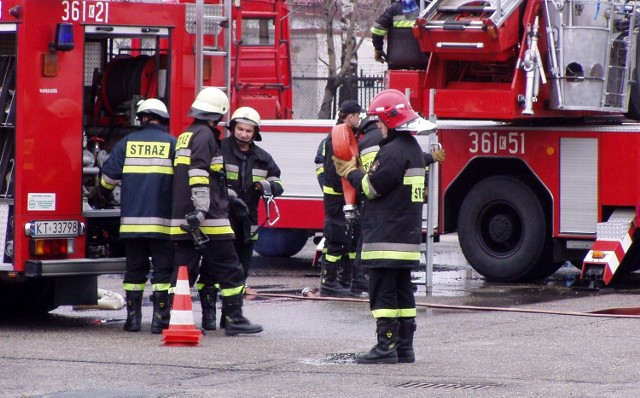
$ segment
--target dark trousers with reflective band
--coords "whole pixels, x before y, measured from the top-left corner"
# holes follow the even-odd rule
[[[151,280],[152,285],[161,284],[166,284],[168,289],[174,269],[173,254],[172,243],[168,240],[145,238],[125,238],[126,260],[126,271],[123,282],[125,285],[125,291],[128,284],[135,285],[146,284],[151,267],[150,257],[153,264],[153,270]]]
[[[176,268],[174,274],[174,284],[177,277],[177,270],[179,266],[186,265],[189,271],[189,278],[190,286],[194,285],[199,274],[198,282],[206,286],[213,286],[219,283],[223,296],[228,295],[224,292],[235,292],[237,289],[238,294],[242,293],[245,280],[243,271],[234,246],[233,240],[229,239],[225,240],[210,240],[202,251],[195,250],[193,242],[189,241],[181,241],[177,242],[175,250],[175,260]]]
[[[252,240],[247,241],[235,239],[234,244],[239,260],[242,265],[244,275],[246,280],[251,264],[253,255],[254,241]]]
[[[325,225],[324,231],[325,237],[325,246],[324,251],[325,261],[332,263],[340,263],[342,258],[349,259],[349,263],[353,262],[358,245],[360,233],[358,224],[356,222],[352,231],[347,231],[346,226],[334,224],[330,225]]]
[[[415,300],[411,278],[411,268],[405,268],[395,269],[387,268],[369,268],[369,294],[370,308],[375,318],[415,317]]]

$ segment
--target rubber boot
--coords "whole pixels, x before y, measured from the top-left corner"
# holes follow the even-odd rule
[[[223,303],[223,307],[222,311],[225,315],[225,333],[227,336],[231,336],[239,334],[253,334],[262,332],[263,330],[262,325],[251,324],[249,320],[242,315],[243,294],[238,294],[237,295],[222,297]]]
[[[326,261],[326,259],[323,259],[322,264],[321,278],[320,289],[320,294],[323,296],[337,296],[342,295],[346,292],[337,281],[337,276],[338,268],[339,264]]]
[[[218,290],[213,286],[206,286],[199,290],[199,294],[202,310],[202,328],[206,330],[216,330],[216,305]]]
[[[346,256],[343,256],[341,260],[337,266],[336,279],[338,283],[342,289],[346,290],[350,288],[352,275],[351,262]]]
[[[151,333],[156,334],[161,334],[163,330],[169,328],[171,306],[170,303],[170,296],[168,291],[155,291],[152,293],[153,299],[153,313],[151,327]]]
[[[368,293],[368,280],[365,274],[362,266],[360,261],[357,260],[353,262],[352,269],[352,277],[350,289],[350,294],[354,296],[359,296],[363,293]]]
[[[124,325],[123,330],[131,332],[137,332],[141,330],[141,320],[142,316],[141,311],[143,295],[143,291],[126,291],[126,298],[127,318]]]
[[[398,357],[397,348],[399,323],[397,319],[391,318],[381,318],[377,320],[376,336],[377,334],[377,344],[368,352],[364,352],[356,355],[355,361],[360,364],[393,364],[398,363]]]
[[[397,351],[399,363],[411,363],[415,362],[415,353],[413,347],[413,340],[416,327],[415,318],[399,318],[398,342]]]

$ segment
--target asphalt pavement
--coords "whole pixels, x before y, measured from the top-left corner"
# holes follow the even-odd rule
[[[455,236],[446,237],[435,245],[433,290],[429,291],[419,284],[416,296],[418,303],[417,330],[414,342],[417,360],[414,364],[360,365],[352,361],[356,352],[369,350],[375,342],[375,326],[365,298],[328,299],[303,298],[300,291],[318,284],[318,269],[311,268],[312,246],[292,259],[268,259],[257,256],[249,283],[259,294],[245,301],[244,313],[251,321],[264,325],[264,332],[253,336],[225,337],[222,330],[207,332],[196,347],[163,346],[160,336],[149,334],[151,303],[145,300],[142,333],[122,332],[125,309],[77,311],[65,306],[42,318],[0,321],[0,396],[11,397],[391,397],[639,397],[638,369],[640,317],[617,317],[592,312],[617,308],[637,308],[639,284],[632,277],[627,283],[606,291],[577,291],[570,286],[578,271],[569,264],[549,279],[533,284],[491,284],[472,270],[460,255]],[[121,292],[121,277],[100,277],[100,287]],[[194,328],[199,326],[201,313],[194,293]]]

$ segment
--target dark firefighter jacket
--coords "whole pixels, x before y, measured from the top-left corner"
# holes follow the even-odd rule
[[[383,138],[381,131],[375,123],[367,126],[364,132],[361,132],[361,137],[358,143],[360,157],[363,167],[368,171],[379,149],[379,143]],[[427,174],[426,179],[428,176],[429,165],[434,163],[435,161],[432,154],[427,152],[423,152],[423,156],[426,164],[425,170]]]
[[[214,134],[218,134],[217,129],[209,127],[205,121],[195,120],[178,138],[176,146],[176,153],[174,161],[174,175],[172,217],[171,233],[174,240],[185,240],[190,239],[187,233],[181,229],[180,225],[186,224],[185,215],[195,210],[191,197],[191,189],[195,187],[208,186],[210,190],[210,201],[209,210],[199,228],[213,240],[233,239],[234,235],[228,217],[229,200],[226,180],[223,167],[223,157],[222,152]]]
[[[358,170],[351,172],[348,177],[351,184],[365,195],[365,202],[361,218],[363,242],[361,256],[363,265],[372,268],[414,268],[419,265],[425,164],[423,153],[415,138],[409,133],[399,133],[390,131],[389,136],[381,141],[378,153],[366,174]]]
[[[377,18],[371,28],[372,38],[372,43],[375,50],[382,51],[384,47],[384,38],[390,29],[411,29],[415,21],[406,19],[404,15],[402,1],[395,1],[386,8],[382,15]]]
[[[252,143],[248,152],[242,152],[238,146],[236,141],[231,137],[227,137],[221,141],[221,146],[224,159],[225,169],[228,187],[234,191],[247,205],[250,210],[250,219],[252,227],[251,233],[255,232],[258,221],[258,208],[261,197],[261,193],[257,188],[255,184],[259,181],[265,180],[269,183],[271,190],[271,194],[275,197],[280,196],[283,192],[283,187],[280,178],[281,171],[269,153],[263,149]]]
[[[320,145],[315,160],[317,172],[318,170],[318,165],[322,163],[322,173],[317,173],[318,181],[322,187],[325,218],[323,234],[330,240],[337,242],[346,241],[345,229],[347,224],[344,213],[345,200],[343,193],[341,177],[337,175],[334,163],[332,159],[333,151],[331,134],[330,132]]]
[[[126,136],[116,144],[102,169],[101,186],[108,190],[113,190],[117,184],[121,183],[121,214],[120,237],[125,238],[153,238],[168,239],[170,231],[171,207],[171,190],[173,178],[172,160],[174,155],[176,139],[168,133],[162,125],[147,123],[141,129]]]

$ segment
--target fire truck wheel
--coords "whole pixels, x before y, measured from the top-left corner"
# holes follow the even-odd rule
[[[512,177],[506,176],[492,176],[481,181],[474,186],[463,201],[458,218],[458,231],[461,248],[465,256],[474,269],[488,279],[499,281],[522,281],[535,274],[535,268],[542,258],[547,239],[545,213],[538,197],[527,185]]]
[[[57,308],[54,304],[53,283],[46,279],[35,279],[16,284],[4,284],[0,286],[0,312],[3,316],[30,315],[43,314]]]
[[[273,228],[261,228],[258,235],[258,239],[254,246],[254,250],[259,254],[265,257],[290,257],[298,253],[304,247],[308,240],[308,233],[304,230]]]

